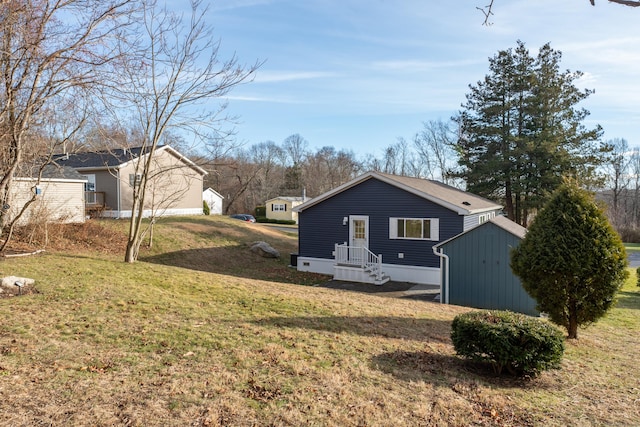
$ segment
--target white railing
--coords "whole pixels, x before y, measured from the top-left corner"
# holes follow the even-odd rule
[[[364,247],[335,244],[335,261],[337,265],[343,265],[359,267],[368,271],[373,275],[375,275],[376,280],[381,280],[383,275],[382,266],[382,255],[376,255]]]

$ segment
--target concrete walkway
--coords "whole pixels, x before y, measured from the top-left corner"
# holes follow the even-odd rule
[[[627,251],[627,255],[629,263],[629,267],[631,267],[635,268],[640,267],[640,251],[629,251],[631,250]]]

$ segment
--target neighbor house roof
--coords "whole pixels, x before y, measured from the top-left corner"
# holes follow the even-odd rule
[[[149,147],[133,147],[129,148],[121,148],[91,152],[83,152],[60,155],[56,158],[56,162],[79,170],[86,169],[116,169],[135,159],[145,156],[149,151]],[[156,152],[167,151],[204,176],[207,172],[173,148],[167,145],[157,147]]]
[[[466,215],[501,209],[501,205],[484,198],[458,189],[434,180],[409,177],[370,171],[330,191],[297,206],[294,210],[300,212],[350,188],[370,179],[377,179],[395,187],[399,188],[452,210],[461,215]]]
[[[526,228],[509,219],[505,216],[499,215],[462,233],[459,234],[434,246],[434,248],[439,248],[446,245],[450,242],[455,240],[474,230],[487,224],[492,224],[521,239],[525,237],[527,230]]]
[[[219,197],[223,199],[225,198],[219,193],[210,187],[206,188],[208,189],[203,190],[203,194],[207,192],[211,192],[218,196]]]
[[[72,167],[60,165],[56,163],[46,164],[42,169],[42,173],[41,178],[44,180],[56,180],[79,181],[87,181],[87,179],[73,168]],[[15,174],[16,178],[33,180],[37,179],[40,167],[36,166],[28,167],[24,166]]]
[[[287,196],[283,196],[281,197],[277,197],[267,200],[265,203],[276,200],[282,200],[292,202],[302,202],[308,198],[299,197]]]

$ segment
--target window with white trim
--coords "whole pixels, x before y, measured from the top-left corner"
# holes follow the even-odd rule
[[[276,203],[272,204],[272,211],[286,211],[286,204],[274,204]]]
[[[495,217],[495,212],[490,212],[488,213],[480,214],[478,218],[479,218],[479,224],[481,224]]]
[[[439,218],[394,218],[390,218],[389,239],[427,240],[439,241]]]

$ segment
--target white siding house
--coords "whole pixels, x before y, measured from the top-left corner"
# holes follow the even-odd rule
[[[203,191],[203,201],[206,201],[208,206],[210,210],[210,215],[218,215],[222,214],[222,210],[224,197],[210,187]]]

